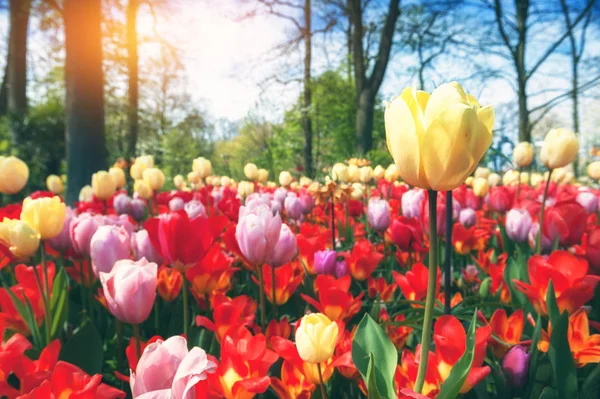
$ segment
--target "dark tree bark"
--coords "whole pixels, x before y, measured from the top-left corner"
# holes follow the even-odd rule
[[[303,127],[305,139],[304,148],[304,154],[305,174],[310,177],[314,176],[313,165],[313,135],[312,122],[310,114],[312,106],[311,70],[312,47],[311,0],[305,0],[304,13],[304,40],[305,46],[304,69],[303,90],[304,88],[303,99],[304,103],[302,115],[303,121]]]
[[[359,153],[364,154],[371,150],[373,146],[373,121],[376,96],[383,81],[390,55],[396,23],[400,14],[399,0],[391,0],[384,25],[381,32],[378,52],[375,63],[370,74],[367,71],[366,56],[363,41],[364,34],[363,19],[363,9],[361,0],[348,0],[348,8],[353,27],[353,53],[354,71],[357,102],[356,125],[356,140]]]
[[[27,39],[28,25],[31,6],[30,0],[9,0],[10,16],[10,23],[9,40],[6,76],[7,112],[15,122],[19,121],[27,112],[27,98],[26,94],[27,76]],[[17,146],[19,143],[19,136],[17,127],[11,123],[11,133],[13,141]]]
[[[139,80],[138,73],[138,60],[137,25],[137,14],[139,7],[139,0],[129,0],[126,13],[127,23],[127,39],[128,61],[128,102],[128,120],[127,157],[130,159],[136,155],[136,149],[138,133],[138,103],[139,93],[138,84]]]
[[[7,90],[8,68],[8,62],[5,64],[4,73],[2,81],[0,84],[0,117],[6,114],[7,112]],[[8,60],[10,56],[11,55],[7,54],[7,61],[9,61]]]
[[[101,0],[64,0],[64,13],[66,52],[66,133],[68,186],[66,199],[69,204],[77,201],[80,188],[90,183],[92,174],[101,169],[106,169],[107,159],[104,125],[104,83],[102,65],[102,47],[101,24],[102,17]]]

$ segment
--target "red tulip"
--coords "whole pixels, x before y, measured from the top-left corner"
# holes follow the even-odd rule
[[[491,187],[489,194],[489,205],[492,210],[499,213],[503,213],[510,209],[512,205],[514,198],[514,194],[508,187],[502,186]]]
[[[575,201],[559,202],[547,209],[544,220],[543,231],[544,235],[552,241],[559,239],[559,243],[564,246],[571,246],[580,243],[586,227],[586,222],[588,215],[584,208]]]
[[[391,239],[394,243],[401,251],[406,252],[410,251],[423,252],[425,251],[424,238],[419,222],[416,218],[408,218],[401,216],[393,220],[388,230]]]
[[[592,268],[596,274],[600,274],[600,226],[595,226],[588,232],[586,244],[586,256],[589,263]]]

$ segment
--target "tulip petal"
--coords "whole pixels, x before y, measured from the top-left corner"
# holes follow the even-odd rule
[[[489,132],[493,131],[495,120],[495,111],[492,105],[487,105],[477,110],[477,115],[478,119],[485,125]]]
[[[435,89],[429,98],[425,112],[425,130],[434,121],[451,106],[457,103],[461,103],[467,105],[467,97],[461,86],[456,82],[449,82],[441,85]]]
[[[400,175],[408,184],[424,188],[420,177],[420,163],[419,140],[417,128],[411,112],[404,100],[400,97],[396,97],[388,105],[385,112],[386,139],[388,148],[398,168]]]

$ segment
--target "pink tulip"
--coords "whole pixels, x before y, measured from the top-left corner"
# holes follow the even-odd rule
[[[476,223],[476,211],[470,208],[465,208],[460,211],[459,218],[459,222],[464,226],[468,228],[474,226]]]
[[[389,227],[391,220],[391,216],[389,206],[386,200],[380,199],[371,199],[368,204],[367,211],[367,216],[368,222],[371,228],[376,231],[381,233],[385,231]]]
[[[173,197],[169,202],[169,207],[170,211],[175,212],[179,210],[184,208],[185,204],[185,202],[182,198],[178,197]]]
[[[120,216],[112,215],[105,216],[105,224],[108,225],[123,227],[127,232],[130,236],[132,234],[135,228],[128,215],[118,215]]]
[[[315,205],[315,201],[314,197],[305,189],[302,189],[301,193],[300,191],[299,199],[302,207],[302,211],[305,215],[310,213],[314,207]]]
[[[207,378],[207,374],[215,372],[216,364],[208,359],[204,350],[196,346],[188,352],[186,339],[180,336],[173,336],[165,341],[158,340],[146,347],[139,361],[135,371],[130,371],[130,385],[133,398],[166,398],[191,399],[195,398],[194,386]]]
[[[197,200],[192,200],[190,201],[184,205],[184,209],[190,219],[190,220],[194,219],[199,216],[201,216],[206,217],[207,215],[205,207],[201,201]]]
[[[133,324],[139,324],[147,319],[151,311],[156,297],[157,277],[157,265],[154,263],[149,263],[144,257],[136,262],[128,259],[117,261],[109,273],[100,272],[99,277],[102,284],[103,290],[110,311],[119,321]]]
[[[526,242],[533,223],[531,216],[528,211],[520,209],[511,209],[506,215],[505,229],[507,234],[509,238],[518,243]]]
[[[517,345],[512,347],[504,357],[502,363],[503,370],[508,379],[509,384],[513,387],[522,387],[527,380],[529,365],[529,359],[530,355],[523,346]]]
[[[336,251],[332,250],[325,250],[321,251],[316,251],[314,255],[314,272],[318,274],[329,274],[333,275],[336,270],[336,261],[337,255]]]
[[[578,193],[576,200],[579,204],[585,208],[588,213],[593,213],[597,212],[599,200],[597,196],[592,192],[587,191],[583,191]]]
[[[288,263],[293,259],[297,252],[297,247],[296,238],[287,225],[283,224],[281,227],[280,236],[278,241],[275,247],[273,255],[268,262],[269,265],[273,267],[278,267],[284,265]]]
[[[54,249],[60,252],[64,252],[72,247],[72,243],[70,235],[70,224],[74,217],[74,212],[70,207],[66,207],[66,216],[64,224],[60,234],[48,240],[49,245]]]
[[[147,230],[143,229],[132,234],[130,242],[133,253],[133,257],[135,261],[145,258],[150,262],[161,264],[163,263],[163,260],[159,253],[156,251],[150,240],[149,235]]]
[[[281,187],[274,191],[274,199],[279,202],[282,203],[283,203],[288,193],[287,189]]]
[[[92,215],[88,213],[84,213],[73,218],[70,225],[70,236],[74,250],[83,257],[90,257],[90,244],[92,237],[99,227],[105,224],[105,220],[103,216],[99,215]]]
[[[128,234],[124,227],[106,225],[99,227],[92,237],[90,244],[90,254],[92,262],[92,267],[95,275],[97,276],[99,272],[109,273],[117,261],[129,258],[131,253],[130,246],[130,239]]]
[[[239,221],[236,228],[236,238],[241,251],[248,261],[255,265],[266,264],[273,257],[275,246],[279,240],[282,224],[279,214],[273,215],[269,207],[263,204],[258,204],[250,207],[242,206],[239,212]]]
[[[287,217],[293,220],[297,220],[301,218],[303,214],[303,210],[302,205],[298,197],[294,193],[290,193],[284,200],[284,208],[286,212]]]
[[[401,207],[403,216],[410,218],[419,218],[420,214],[421,202],[425,200],[425,191],[420,189],[414,189],[408,191],[402,195],[401,202]]]

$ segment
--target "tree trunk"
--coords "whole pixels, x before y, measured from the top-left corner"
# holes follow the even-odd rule
[[[373,148],[373,140],[372,133],[374,118],[375,96],[368,90],[363,90],[359,98],[356,119],[356,131],[362,133],[357,135],[357,147],[360,154],[365,154]]]
[[[517,46],[515,52],[515,65],[518,82],[519,121],[519,140],[524,141],[531,142],[531,131],[529,119],[529,110],[527,100],[527,85],[526,54],[527,27],[527,23],[529,7],[529,0],[516,0],[516,9],[518,40]]]
[[[27,111],[27,98],[26,94],[27,74],[27,39],[28,25],[31,5],[29,0],[9,0],[10,18],[9,45],[7,63],[7,111],[13,121],[17,123],[23,118]],[[18,146],[20,141],[17,126],[11,122],[11,134],[14,144]]]
[[[101,24],[102,19],[101,0],[65,0],[64,5],[65,38],[66,46],[66,135],[68,184],[66,199],[69,204],[77,201],[80,189],[85,185],[90,183],[92,174],[99,170],[106,169],[107,163],[107,156],[104,127],[104,85],[102,65],[102,47]]]
[[[4,69],[4,73],[2,81],[0,84],[0,117],[6,114],[7,112],[7,90],[8,68],[8,59],[10,58],[10,54],[7,54],[7,62]]]
[[[139,95],[138,82],[138,56],[137,29],[136,25],[137,21],[137,14],[139,6],[139,0],[129,0],[127,11],[127,37],[129,86],[128,89],[128,126],[127,149],[126,155],[129,159],[135,157],[138,133],[138,99]]]
[[[305,17],[304,36],[305,47],[304,70],[304,94],[303,92],[304,103],[302,115],[303,117],[303,126],[305,139],[304,148],[304,160],[305,174],[310,177],[313,177],[313,162],[312,143],[313,139],[312,122],[310,115],[312,104],[311,75],[311,37],[312,33],[311,20],[311,0],[305,0],[305,6],[304,11]]]
[[[352,38],[353,33],[352,32],[352,22],[350,16],[348,19],[348,27],[346,32],[347,48],[347,78],[349,82],[352,82],[353,71],[352,70],[353,51]]]
[[[531,142],[531,130],[529,124],[529,112],[527,100],[526,81],[523,75],[525,74],[524,70],[523,73],[518,75],[518,92],[519,114],[519,141],[522,142],[524,141]]]

